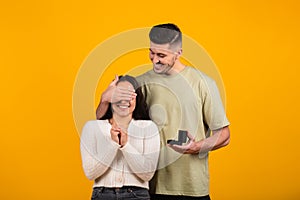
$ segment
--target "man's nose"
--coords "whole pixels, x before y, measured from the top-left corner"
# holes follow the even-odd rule
[[[154,55],[152,59],[152,63],[156,64],[160,62],[159,57],[155,55]]]

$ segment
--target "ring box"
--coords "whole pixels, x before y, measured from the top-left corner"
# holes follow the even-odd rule
[[[183,130],[179,130],[178,133],[178,141],[171,139],[167,140],[167,143],[172,145],[176,144],[177,145],[183,145],[181,144],[186,143],[187,139],[187,131]]]

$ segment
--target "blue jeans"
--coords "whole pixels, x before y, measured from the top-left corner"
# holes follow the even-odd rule
[[[123,199],[134,200],[150,200],[150,196],[148,190],[145,188],[130,186],[125,186],[121,188],[115,188],[97,187],[93,188],[93,192],[92,195],[91,200],[119,200]]]

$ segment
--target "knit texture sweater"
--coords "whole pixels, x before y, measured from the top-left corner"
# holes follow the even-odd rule
[[[128,142],[122,147],[111,139],[110,130],[112,125],[106,120],[98,120],[88,121],[84,126],[82,132],[80,145],[83,169],[87,178],[94,181],[94,187],[111,187],[134,186],[150,189],[148,182],[152,177],[156,169],[159,155],[160,145],[160,140],[158,128],[151,120],[136,120],[132,119],[128,127]]]

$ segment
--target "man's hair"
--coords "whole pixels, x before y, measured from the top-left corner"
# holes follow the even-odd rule
[[[178,26],[174,24],[170,23],[165,23],[167,24],[161,24],[153,26],[149,33],[149,35],[150,41],[156,44],[170,44],[171,47],[174,46],[182,45],[182,34]]]
[[[136,120],[150,120],[149,111],[145,98],[142,92],[142,90],[136,79],[134,77],[127,75],[123,76],[119,76],[119,80],[118,80],[117,84],[121,82],[127,81],[132,84],[132,85],[134,88],[137,95],[136,98],[136,106],[132,114],[132,118]],[[110,104],[109,102],[109,106],[106,113],[99,119],[102,120],[111,119],[113,115],[111,102]]]

